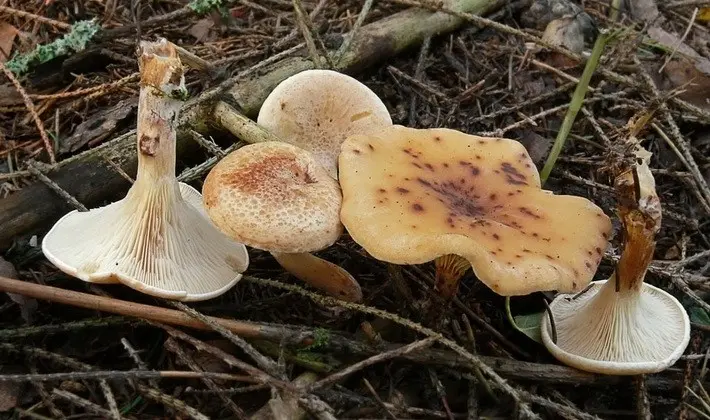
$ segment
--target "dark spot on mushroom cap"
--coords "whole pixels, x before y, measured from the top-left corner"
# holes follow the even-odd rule
[[[379,187],[378,192],[382,193],[386,192],[386,189],[382,188],[380,188]]]
[[[527,185],[527,177],[519,171],[512,165],[508,162],[503,162],[501,165],[501,169],[506,175],[506,180],[509,184],[518,185]]]
[[[358,149],[353,149],[353,152],[356,154],[361,154],[361,151]]]
[[[434,136],[434,140],[438,142],[440,142],[442,140],[440,136]]]
[[[493,193],[492,192],[489,196],[489,199],[493,201],[496,200],[497,196],[497,194]]]
[[[416,212],[423,212],[424,210],[423,206],[422,205],[418,203],[413,203],[411,207]]]
[[[500,236],[496,233],[495,232],[492,236],[494,239],[499,240],[500,240]]]
[[[374,151],[374,147],[372,146],[373,145],[368,143],[368,148],[369,146],[370,150]]]
[[[526,207],[522,206],[520,208],[519,206],[519,211],[525,215],[531,217],[535,219],[541,219],[541,216],[540,216],[536,214]]]
[[[397,192],[398,192],[402,194],[406,194],[410,192],[408,189],[400,187],[398,187],[396,188]]]
[[[465,183],[465,179],[462,178],[455,182],[450,181],[441,183],[428,181],[420,177],[416,179],[421,185],[429,189],[438,195],[438,201],[446,205],[453,214],[462,216],[473,217],[479,217],[484,215],[484,208],[476,204],[475,200],[471,198],[466,190],[461,185]]]

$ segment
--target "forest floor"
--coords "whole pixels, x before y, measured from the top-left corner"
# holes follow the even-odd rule
[[[422,0],[277,0],[195,1],[190,4],[225,3],[221,9],[200,14],[184,0],[5,0],[0,3],[0,63],[21,71],[14,82],[0,74],[0,231],[12,229],[12,237],[0,236],[0,276],[187,313],[253,322],[260,325],[242,338],[210,324],[206,329],[180,327],[13,294],[0,293],[0,418],[285,418],[392,419],[525,418],[533,413],[541,418],[710,418],[710,398],[703,395],[705,355],[709,353],[710,307],[705,301],[710,291],[710,187],[710,1],[626,1],[616,16],[607,1],[529,0],[459,1],[463,4],[486,4],[484,19],[464,15],[455,29],[426,38],[397,55],[375,43],[373,56],[347,71],[372,89],[389,108],[394,123],[417,128],[444,127],[482,136],[501,136],[521,141],[541,171],[557,138],[597,36],[608,37],[583,103],[544,189],[584,197],[601,207],[614,222],[615,232],[594,279],[606,279],[613,273],[621,242],[614,189],[604,166],[635,120],[650,117],[637,136],[652,156],[650,165],[663,208],[663,221],[646,281],[676,296],[691,316],[691,341],[682,359],[661,373],[632,377],[592,375],[565,366],[553,358],[534,334],[549,292],[510,298],[510,309],[521,329],[512,324],[504,300],[467,272],[454,300],[445,305],[440,322],[428,326],[427,310],[441,303],[433,287],[434,263],[394,268],[369,256],[346,235],[318,255],[347,269],[362,285],[364,300],[360,306],[326,298],[284,272],[268,253],[251,249],[248,275],[224,295],[201,303],[175,304],[116,285],[91,285],[65,275],[47,261],[38,245],[50,226],[74,207],[49,186],[59,187],[88,207],[102,206],[124,195],[135,172],[135,161],[69,163],[134,129],[139,88],[136,49],[139,40],[163,37],[209,63],[208,71],[188,70],[186,80],[191,99],[213,89],[256,80],[279,61],[312,56],[302,32],[313,34],[317,47],[337,48],[352,27],[372,24],[416,6],[432,13],[442,5]],[[77,33],[70,41],[79,50],[24,64],[7,58],[29,53],[68,34],[75,23],[92,19],[100,27],[96,34]],[[198,166],[189,180],[198,191],[210,166],[200,165],[214,156],[195,142],[178,154],[178,174]],[[237,140],[215,123],[202,121],[200,132],[225,150]],[[548,41],[568,48],[552,48],[540,38],[553,18],[560,27]],[[268,407],[281,397],[283,417],[268,416]],[[293,383],[320,381],[297,396]],[[22,213],[3,226],[2,212]],[[308,19],[294,12],[294,4],[302,7]]]

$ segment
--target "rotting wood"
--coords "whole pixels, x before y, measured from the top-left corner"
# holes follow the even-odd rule
[[[451,32],[463,23],[462,19],[440,12],[434,12],[418,9],[409,9],[361,27],[352,41],[349,49],[338,62],[337,70],[350,74],[356,74],[408,49],[422,42],[425,38]],[[107,143],[63,161],[45,175],[89,208],[101,205],[125,192],[131,185],[105,160],[110,160],[128,174],[136,174],[136,157],[134,147],[134,130]],[[177,141],[177,158],[198,147],[189,135],[184,135],[184,131],[191,129],[203,133],[216,129],[218,122],[212,111],[218,103],[225,104],[249,117],[254,117],[266,97],[276,85],[286,78],[300,71],[313,68],[313,63],[306,58],[289,58],[276,63],[260,74],[247,77],[219,97],[222,101],[205,101],[183,113],[181,129]],[[59,217],[72,209],[67,203],[43,183],[37,182],[0,201],[0,250],[5,250],[12,245],[12,241],[25,235],[39,233]],[[461,11],[479,14],[491,11],[499,3],[486,0],[467,0],[458,2]],[[216,97],[215,92],[209,91],[202,95]]]

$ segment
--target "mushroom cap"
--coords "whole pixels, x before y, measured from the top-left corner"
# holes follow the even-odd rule
[[[177,300],[192,301],[209,299],[224,293],[241,279],[241,273],[246,270],[249,260],[245,245],[235,242],[217,230],[201,208],[199,193],[187,184],[165,181],[146,189],[144,184],[137,181],[122,200],[84,212],[73,211],[62,217],[44,237],[42,243],[43,254],[61,271],[87,282],[100,283],[123,283],[146,294]]]
[[[350,135],[364,133],[392,124],[391,116],[380,98],[365,85],[352,77],[332,70],[306,70],[284,80],[269,94],[259,111],[257,123],[270,130],[283,141],[299,147],[312,153],[317,161],[322,165],[333,178],[337,179],[337,166],[341,143]]]
[[[468,260],[479,279],[498,294],[509,296],[549,290],[572,292],[580,290],[590,282],[600,261],[611,230],[611,222],[598,206],[581,197],[556,195],[542,189],[536,168],[521,143],[508,139],[479,137],[448,129],[416,129],[393,125],[370,135],[354,135],[344,142],[340,159],[340,182],[343,194],[341,219],[352,238],[375,258],[397,264],[421,264],[447,254],[456,254]]]
[[[543,317],[541,332],[543,343],[555,358],[568,365],[588,372],[616,375],[632,375],[659,372],[674,364],[680,357],[689,343],[690,333],[689,317],[680,302],[670,294],[644,282],[639,291],[615,292],[614,281],[593,281],[591,289],[574,299],[569,295],[559,295],[550,305],[558,341],[553,344],[551,325],[547,316]]]
[[[204,207],[215,225],[233,239],[258,249],[269,251],[287,253],[311,252],[323,249],[333,244],[344,231],[339,219],[339,211],[342,200],[339,184],[325,172],[309,152],[292,145],[281,142],[265,142],[245,146],[231,153],[218,162],[205,179],[203,190]]]

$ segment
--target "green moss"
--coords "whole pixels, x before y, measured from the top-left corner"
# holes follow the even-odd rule
[[[215,9],[221,8],[223,5],[223,0],[192,0],[188,5],[188,7],[195,11],[198,14],[202,15],[207,13]]]
[[[176,89],[171,92],[171,97],[178,100],[182,101],[186,101],[190,97],[189,93],[187,89],[183,87],[183,88]]]
[[[48,44],[43,45],[39,45],[31,52],[24,54],[17,54],[9,61],[4,65],[16,75],[21,75],[28,72],[32,66],[47,62],[57,57],[65,55],[74,52],[79,52],[85,49],[87,44],[94,36],[99,31],[100,27],[94,20],[78,21],[72,25],[70,32]]]
[[[317,328],[314,330],[313,343],[301,349],[301,351],[305,351],[314,350],[320,348],[324,346],[328,343],[329,339],[329,333],[327,329]]]

